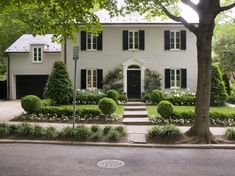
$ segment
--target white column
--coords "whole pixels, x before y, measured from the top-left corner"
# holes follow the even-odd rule
[[[123,89],[126,94],[127,92],[127,66],[123,66]]]
[[[143,65],[141,68],[141,93],[144,93],[145,89],[144,91],[144,78],[145,72],[145,68]]]

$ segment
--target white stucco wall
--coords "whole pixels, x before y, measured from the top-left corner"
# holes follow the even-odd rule
[[[32,52],[28,53],[9,53],[10,61],[10,81],[9,79],[10,87],[10,99],[16,99],[16,75],[46,75],[50,74],[54,62],[58,60],[61,60],[61,53],[43,53],[43,62],[41,63],[33,63],[32,56]]]
[[[153,70],[158,71],[162,76],[162,87],[164,90],[164,68],[187,68],[187,86],[191,91],[196,91],[197,71],[197,63],[196,42],[196,38],[191,32],[187,30],[187,50],[168,51],[164,50],[164,30],[186,30],[183,26],[179,25],[157,25],[135,26],[127,25],[123,26],[119,25],[115,26],[110,26],[106,25],[108,26],[103,26],[103,51],[80,51],[80,59],[78,62],[78,70],[77,87],[80,88],[80,70],[83,69],[95,68],[98,69],[103,69],[104,77],[109,70],[110,70],[130,59],[136,58],[145,61],[144,67]],[[122,30],[145,30],[145,51],[123,51],[122,46]],[[74,67],[74,62],[72,58],[74,45],[80,45],[80,34],[77,35],[78,43],[71,43],[69,40],[67,43],[67,66],[70,76],[73,81]]]

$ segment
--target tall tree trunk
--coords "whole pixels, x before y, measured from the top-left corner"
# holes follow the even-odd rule
[[[199,26],[198,31],[196,36],[197,38],[197,50],[198,56],[197,54],[198,64],[198,74],[197,85],[196,102],[195,111],[196,117],[193,124],[191,128],[187,133],[190,136],[197,138],[197,143],[214,143],[215,141],[213,136],[210,132],[209,127],[209,110],[210,106],[211,84],[211,65],[212,59],[211,55],[212,47],[212,40],[214,25],[213,20],[210,25],[201,25],[202,23]]]

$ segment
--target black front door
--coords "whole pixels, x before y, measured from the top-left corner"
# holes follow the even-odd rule
[[[141,98],[141,71],[139,70],[128,70],[127,73],[127,90],[128,98],[132,99],[136,99]]]

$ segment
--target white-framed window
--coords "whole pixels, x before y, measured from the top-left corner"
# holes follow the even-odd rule
[[[138,50],[139,48],[139,31],[127,31],[129,32],[128,36],[129,36],[128,40],[128,44],[129,50]]]
[[[180,31],[170,31],[170,47],[172,50],[176,49],[176,50],[180,49],[181,42],[180,39],[181,38],[180,35]]]
[[[171,69],[170,72],[170,87],[173,88],[181,88],[181,69]]]
[[[87,72],[87,89],[96,89],[97,87],[97,70],[95,69],[88,69]]]
[[[33,47],[33,62],[36,63],[42,63],[42,50],[43,52],[42,47]]]
[[[87,49],[90,50],[97,50],[97,36],[96,36],[93,34],[88,32],[87,35]]]

